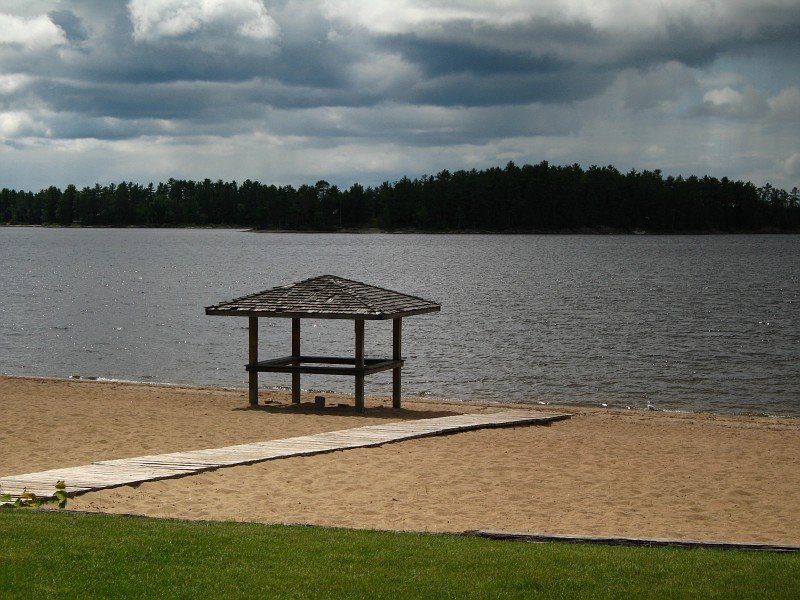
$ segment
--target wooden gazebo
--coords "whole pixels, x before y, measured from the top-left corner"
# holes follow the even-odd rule
[[[252,406],[258,405],[258,372],[292,373],[292,403],[300,403],[300,374],[346,375],[355,377],[355,405],[357,413],[364,410],[364,376],[391,369],[393,373],[393,408],[401,408],[401,369],[404,363],[401,351],[402,317],[440,311],[441,306],[432,301],[332,275],[323,275],[293,284],[269,289],[205,308],[206,315],[240,316],[249,318],[249,361],[245,368],[249,373],[249,401]],[[301,354],[300,345],[301,318],[328,319],[349,319],[355,321],[355,357],[310,356]],[[265,360],[258,360],[258,317],[292,318],[292,352],[290,356]],[[393,319],[393,358],[365,358],[364,353],[364,320],[384,320]]]

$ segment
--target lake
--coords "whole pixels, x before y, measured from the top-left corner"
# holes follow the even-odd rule
[[[24,375],[97,378],[246,387],[247,319],[205,316],[204,307],[224,300],[323,274],[334,274],[441,302],[442,312],[404,319],[404,394],[461,399],[644,408],[800,416],[800,236],[767,235],[675,236],[341,234],[271,234],[224,230],[156,229],[65,229],[0,227],[0,373]],[[353,353],[353,322],[303,320],[303,353],[347,356]],[[262,319],[260,357],[288,355],[291,345],[290,319]],[[366,356],[391,356],[391,322],[366,322]],[[352,377],[303,376],[303,389],[352,392]],[[366,394],[391,394],[391,374],[383,373],[366,378]],[[263,387],[290,386],[290,375],[261,374]]]

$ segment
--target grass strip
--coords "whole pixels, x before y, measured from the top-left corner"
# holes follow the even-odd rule
[[[538,544],[465,537],[239,523],[197,522],[72,513],[0,509],[0,594],[3,598],[62,597],[103,598],[281,597],[286,598],[393,598],[404,597],[469,598],[558,597],[569,598],[672,597],[796,598],[800,587],[800,554],[704,549],[619,547],[584,544]]]

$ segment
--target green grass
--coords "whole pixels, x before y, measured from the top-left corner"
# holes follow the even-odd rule
[[[0,509],[0,598],[64,597],[249,598],[286,597],[304,598],[353,597],[361,598],[445,597],[574,597],[587,598],[708,597],[797,598],[800,593],[800,554],[669,548],[640,548],[576,544],[536,544],[461,537],[231,523],[191,522],[113,516]]]

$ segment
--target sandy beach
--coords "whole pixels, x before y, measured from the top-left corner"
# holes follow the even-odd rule
[[[539,406],[543,412],[572,412],[573,418],[550,425],[482,430],[308,457],[299,457],[223,469],[186,477],[89,493],[70,500],[69,509],[195,519],[311,524],[359,528],[434,531],[495,530],[499,531],[669,538],[800,544],[800,419],[767,417],[627,411]],[[249,410],[245,390],[6,377],[0,377],[0,476],[85,464],[98,460],[221,446],[343,429],[396,420],[498,410],[497,404],[406,400],[402,411],[392,411],[389,399],[368,398],[365,415],[354,414],[350,397],[327,394],[329,408],[317,412],[308,405],[292,407],[287,393],[262,391],[263,408]]]

